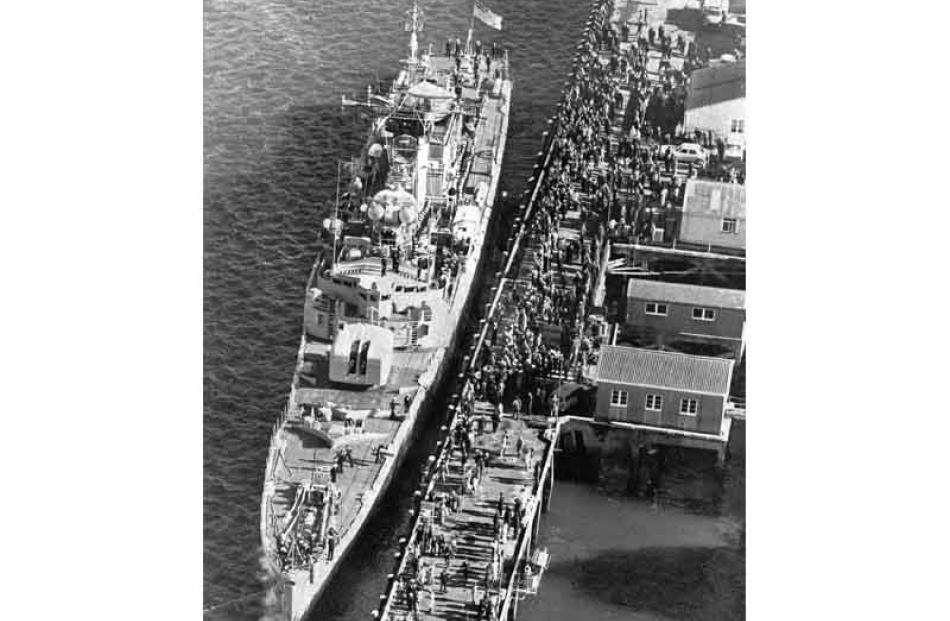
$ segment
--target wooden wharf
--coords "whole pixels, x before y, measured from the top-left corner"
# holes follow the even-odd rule
[[[535,549],[541,514],[549,507],[554,481],[554,450],[562,417],[502,415],[496,429],[491,422],[493,405],[483,399],[472,402],[473,449],[489,456],[475,489],[464,492],[474,466],[471,454],[466,460],[453,436],[463,394],[470,388],[465,371],[474,372],[487,350],[502,348],[488,337],[490,323],[499,331],[518,319],[511,293],[517,287],[529,290],[542,241],[529,227],[538,206],[537,199],[552,157],[556,118],[552,118],[522,202],[518,207],[500,271],[496,272],[483,317],[459,375],[460,391],[452,396],[452,420],[443,429],[446,438],[438,444],[422,475],[422,484],[414,499],[412,527],[397,553],[398,565],[388,577],[388,584],[373,618],[395,621],[442,619],[515,619],[519,598],[535,591],[548,559],[546,551]],[[602,303],[602,288],[611,252],[608,242],[595,249],[581,232],[605,225],[611,214],[598,212],[578,176],[569,182],[576,201],[558,224],[558,238],[582,240],[581,251],[568,260],[550,261],[554,288],[572,290],[583,269],[582,257],[589,253],[598,269],[578,306],[577,318],[581,336],[587,328],[588,310]],[[611,120],[610,148],[616,153],[630,98],[630,86],[617,81],[614,85],[624,99]],[[514,506],[516,497],[522,509],[517,532],[502,532],[499,505]],[[577,359],[578,338],[571,344],[568,368],[547,378],[556,382],[579,376],[584,361]],[[613,14],[608,19],[619,35],[621,20],[628,21],[638,2],[614,0]],[[454,554],[447,555],[430,543],[440,539],[454,543]],[[461,495],[457,510],[445,510],[445,499],[454,494]],[[607,50],[600,49],[600,62],[608,62]]]
[[[395,620],[460,619],[477,618],[483,598],[489,598],[498,618],[505,619],[510,608],[515,607],[520,593],[530,589],[531,577],[525,575],[524,562],[538,534],[541,514],[549,505],[553,484],[553,449],[558,427],[546,428],[543,420],[505,416],[495,431],[487,422],[485,432],[476,434],[473,446],[489,456],[477,487],[466,492],[465,477],[475,469],[471,457],[463,466],[462,451],[455,447],[445,450],[433,466],[436,473],[427,490],[427,497],[438,498],[458,493],[460,505],[456,511],[447,510],[437,501],[418,501],[417,524],[402,550],[399,576],[390,574],[390,594],[381,618]],[[502,528],[498,508],[503,504],[513,509],[517,503],[525,508],[516,530]],[[406,584],[414,578],[419,584],[414,613]],[[451,554],[426,544],[439,536],[454,550]],[[475,412],[487,421],[491,406],[486,401],[475,403]]]

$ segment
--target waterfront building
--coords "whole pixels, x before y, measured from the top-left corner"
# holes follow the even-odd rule
[[[597,395],[594,419],[719,436],[725,435],[728,423],[725,414],[735,362],[734,360],[620,346],[603,346],[596,371]]]
[[[745,185],[696,179],[690,179],[686,186],[678,237],[678,241],[717,247],[745,250],[746,244],[746,192]]]
[[[692,72],[686,97],[684,127],[687,132],[699,131],[710,132],[716,137],[725,139],[732,134],[745,135],[745,60],[719,63]]]
[[[630,278],[627,286],[625,324],[622,333],[650,339],[659,346],[668,345],[675,346],[680,342],[707,344],[736,360],[740,360],[744,351],[745,317],[745,291],[739,290]]]

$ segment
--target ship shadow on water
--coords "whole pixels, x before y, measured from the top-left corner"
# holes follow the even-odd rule
[[[606,552],[590,559],[571,563],[553,562],[549,570],[553,574],[568,579],[574,588],[597,600],[636,611],[655,614],[679,621],[729,621],[745,619],[745,565],[744,543],[738,547],[653,547],[623,552]]]

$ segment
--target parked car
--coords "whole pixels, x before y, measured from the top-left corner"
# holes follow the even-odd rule
[[[723,24],[726,20],[729,10],[729,0],[703,0],[701,9],[704,17],[704,22],[709,25],[713,25],[717,26]]]
[[[701,146],[694,143],[684,143],[677,146],[674,151],[674,156],[677,161],[688,163],[697,163],[704,166],[708,160],[708,152]]]
[[[745,156],[745,140],[743,135],[738,133],[732,133],[726,138],[723,160],[729,162],[743,160]]]

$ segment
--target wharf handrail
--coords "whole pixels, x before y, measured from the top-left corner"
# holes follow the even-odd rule
[[[516,596],[516,591],[520,573],[519,566],[519,560],[525,552],[526,543],[531,532],[533,522],[537,511],[540,511],[543,493],[543,483],[552,462],[557,440],[560,421],[559,419],[550,438],[544,465],[533,486],[532,496],[535,500],[532,505],[527,527],[522,527],[515,553],[513,557],[514,563],[502,603],[498,619],[507,619],[508,611],[512,597]]]

